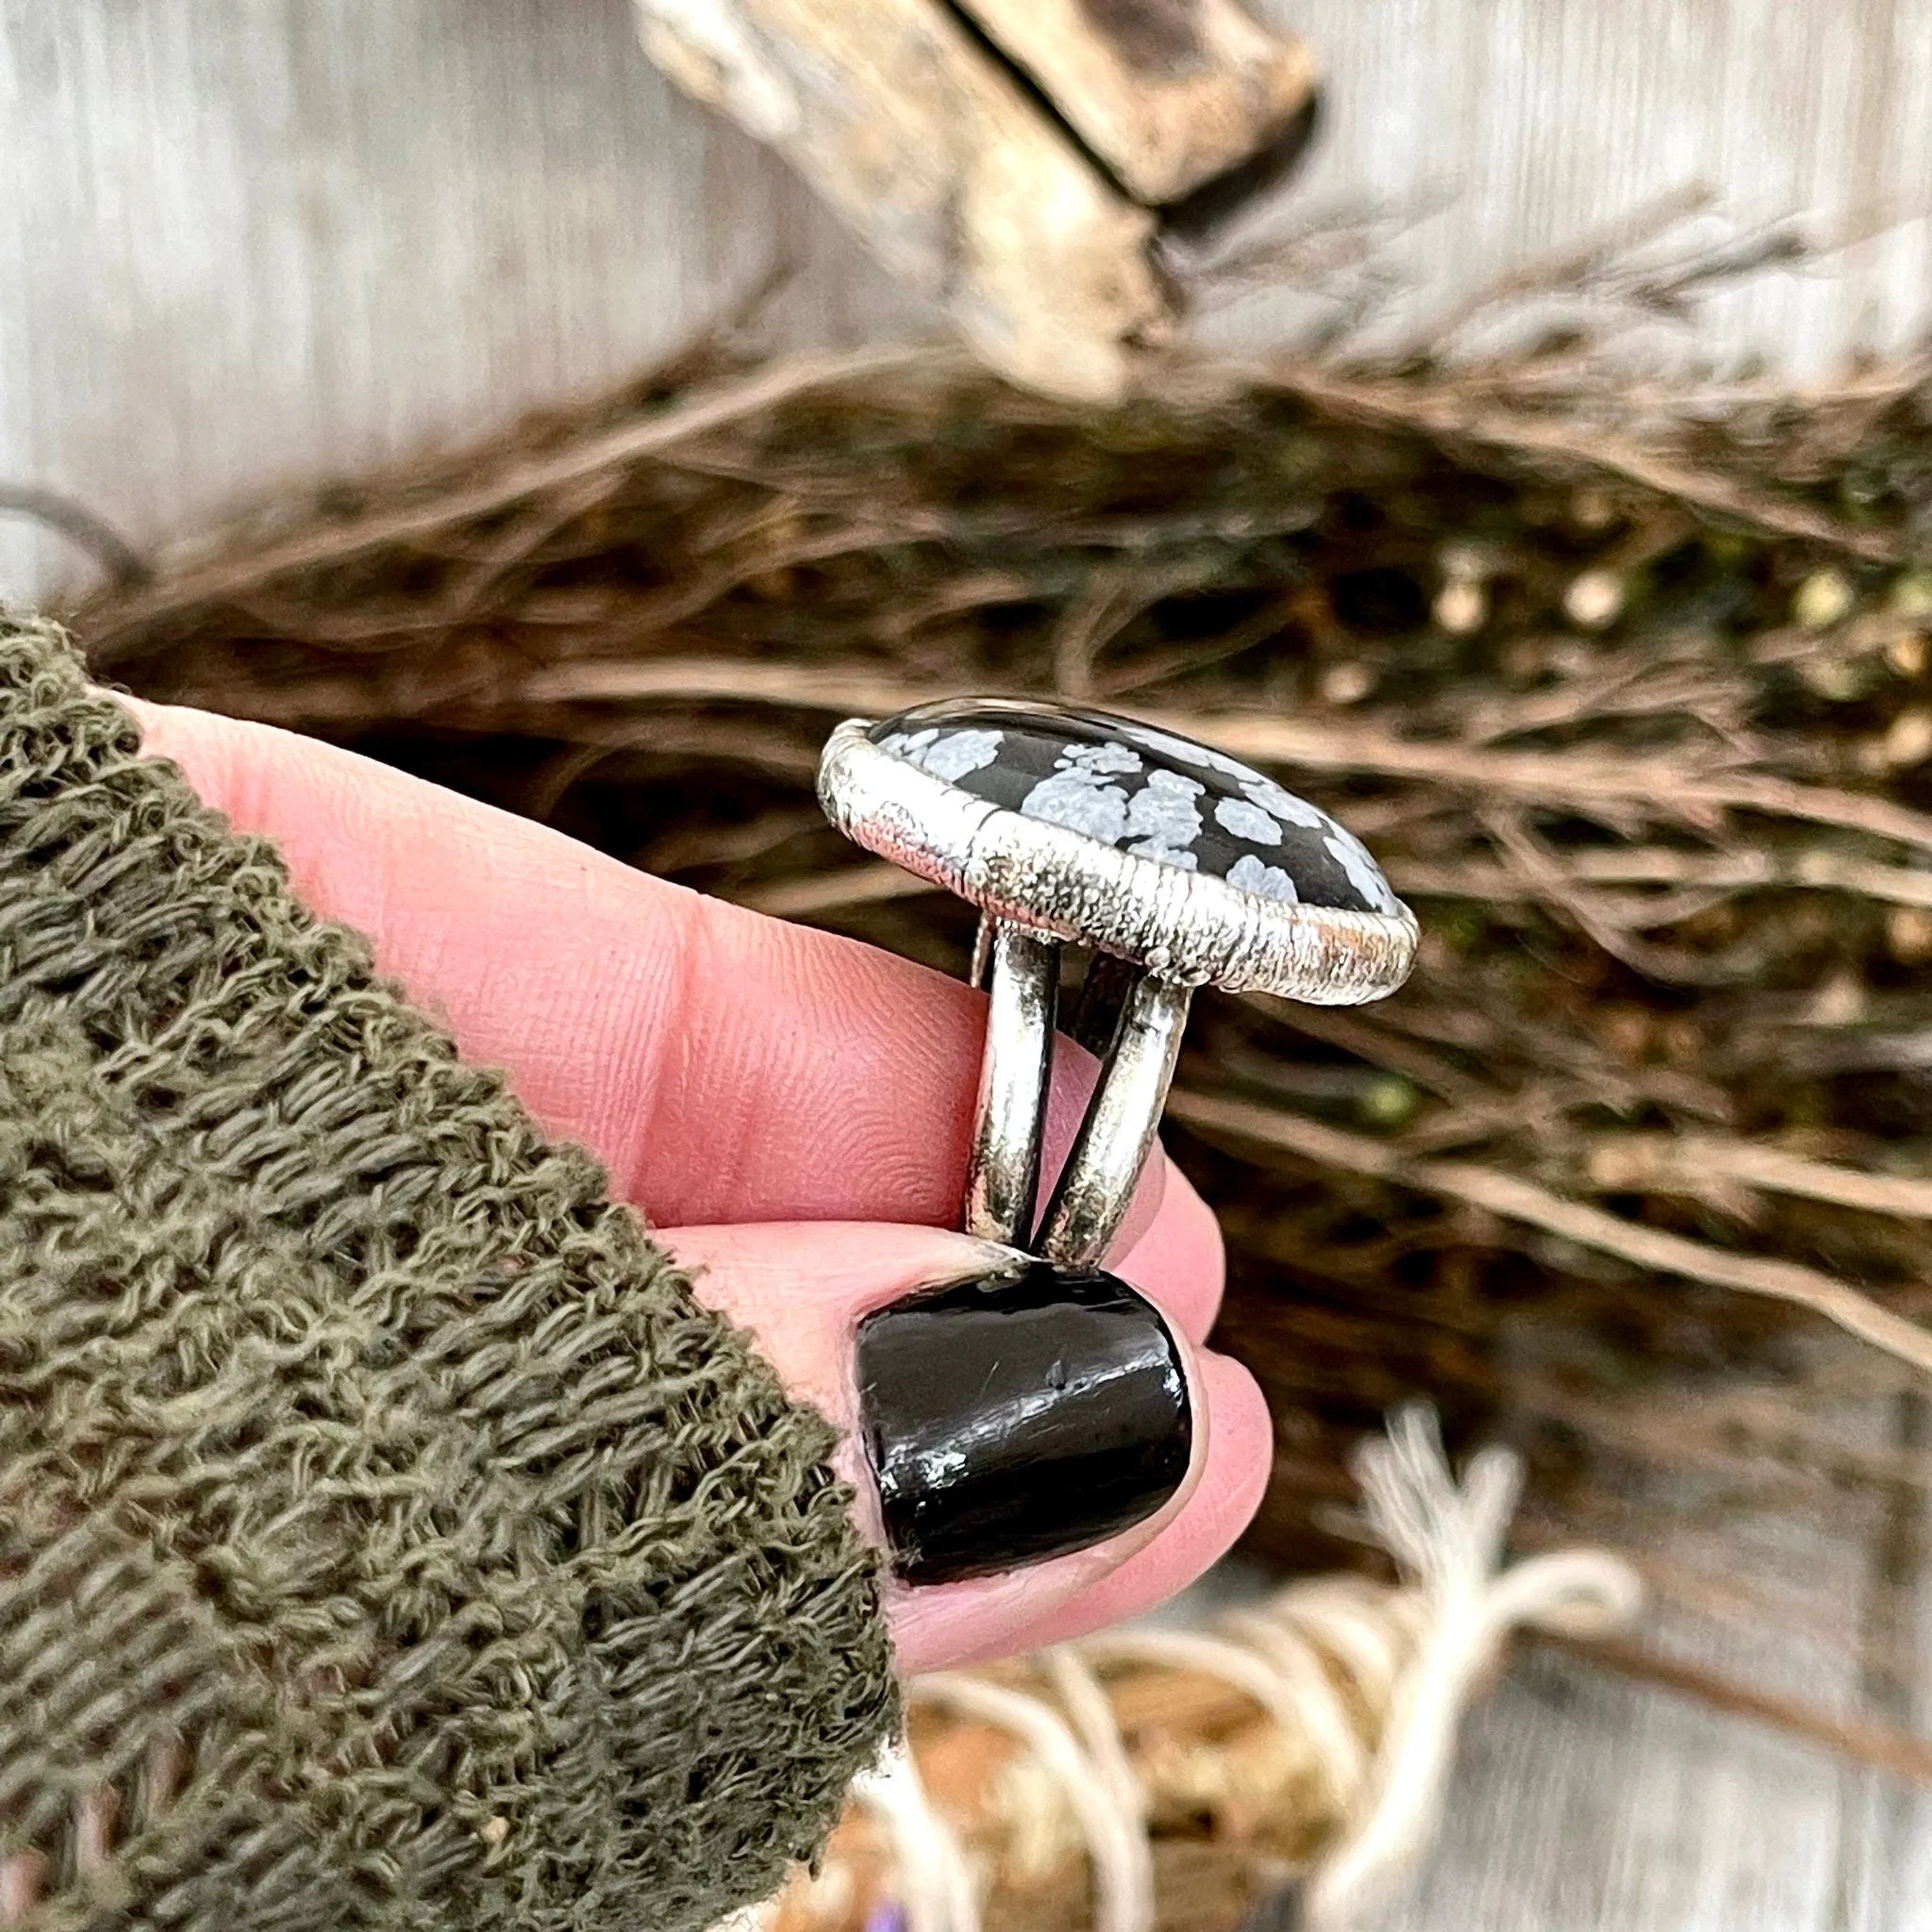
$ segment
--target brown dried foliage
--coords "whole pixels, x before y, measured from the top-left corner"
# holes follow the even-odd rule
[[[1279,1422],[1279,1465],[1257,1541],[1288,1561],[1332,1560],[1344,1448],[1399,1397],[1426,1393],[1460,1426],[1514,1439],[1533,1460],[1532,1540],[1588,1535],[1647,1552],[1652,1508],[1676,1512],[1669,1554],[1646,1558],[1667,1596],[1740,1620],[1766,1614],[1885,1651],[1788,1563],[1763,1587],[1736,1562],[1738,1523],[1797,1519],[1866,1536],[1913,1516],[1932,1476],[1921,1409],[1932,1329],[1923,1259],[1932,1207],[1932,406],[1922,367],[1867,374],[1825,395],[1669,395],[1587,379],[1558,345],[1543,356],[1459,371],[1177,368],[1159,393],[1100,416],[1014,394],[938,353],[899,351],[749,370],[696,363],[443,464],[283,508],[93,601],[77,614],[99,672],[140,691],[310,729],[556,824],[646,868],[959,971],[970,935],[965,909],[861,858],[824,827],[810,795],[816,751],[834,719],[968,690],[1044,692],[1157,716],[1264,763],[1362,832],[1424,920],[1422,965],[1396,999],[1351,1013],[1208,997],[1190,1036],[1169,1140],[1224,1218],[1233,1281],[1220,1339],[1261,1374]]]

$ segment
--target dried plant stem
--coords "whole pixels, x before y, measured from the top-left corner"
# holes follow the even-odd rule
[[[1864,529],[1745,485],[1735,478],[1667,458],[1616,435],[1571,422],[1515,413],[1492,402],[1474,402],[1450,392],[1429,392],[1399,380],[1352,379],[1301,367],[1281,371],[1255,371],[1258,382],[1292,394],[1333,413],[1375,425],[1398,425],[1446,441],[1478,444],[1517,456],[1554,458],[1636,485],[1702,512],[1771,535],[1818,543],[1873,562],[1898,562],[1902,554],[1897,539],[1888,532]]]
[[[1932,853],[1932,817],[1874,795],[1800,783],[1763,773],[1711,774],[1679,758],[1605,758],[1563,752],[1496,753],[1458,744],[1407,741],[1334,721],[1312,723],[1246,714],[1123,707],[1152,724],[1206,739],[1239,757],[1284,766],[1436,782],[1454,789],[1499,793],[1571,808],[1589,804],[1643,807],[1653,816],[1685,821],[1732,808],[1854,830]],[[536,672],[509,686],[488,714],[471,711],[468,719],[508,725],[526,707],[658,701],[744,702],[874,716],[953,694],[953,687],[891,678],[862,668],[668,658],[624,662],[574,663]],[[330,691],[344,705],[358,694],[366,708],[367,688],[335,680],[289,690],[279,706],[275,691],[261,692],[263,706],[292,721],[326,722]]]
[[[57,491],[38,487],[0,483],[0,515],[20,515],[52,529],[93,557],[113,587],[129,588],[145,583],[150,574],[146,561],[110,523],[92,509]]]
[[[1827,852],[1694,854],[1671,848],[1646,847],[1568,855],[1561,869],[1568,878],[1585,884],[1695,888],[1723,893],[1775,886],[1836,891],[1903,906],[1932,909],[1932,873],[1858,861]],[[798,918],[937,890],[888,864],[862,864],[758,886],[742,895],[742,902],[777,916]],[[1397,859],[1386,868],[1395,890],[1411,897],[1463,899],[1484,904],[1539,903],[1546,896],[1536,882],[1508,868],[1472,862],[1449,864]]]
[[[1861,1340],[1932,1376],[1932,1333],[1885,1309],[1851,1285],[1797,1263],[1732,1252],[1634,1223],[1549,1191],[1512,1174],[1471,1163],[1406,1158],[1400,1148],[1324,1126],[1281,1110],[1178,1089],[1170,1096],[1169,1113],[1191,1126],[1258,1141],[1333,1169],[1361,1174],[1441,1194],[1626,1261],[1639,1268],[1770,1298],[1811,1309]]]
[[[1561,871],[1566,878],[1585,885],[1672,888],[1724,892],[1780,887],[1832,891],[1902,906],[1932,908],[1932,872],[1854,859],[1830,851],[1812,849],[1787,852],[1750,850],[1701,853],[1675,848],[1652,846],[1571,852],[1562,857]],[[1494,904],[1542,898],[1537,883],[1509,868],[1469,862],[1437,867],[1413,859],[1391,861],[1389,875],[1398,891],[1418,895],[1471,899]]]
[[[1779,1148],[1691,1132],[1684,1135],[1624,1135],[1601,1137],[1592,1146],[1590,1161],[1592,1177],[1605,1187],[1697,1194],[1726,1183],[1911,1220],[1932,1219],[1932,1179],[1871,1174],[1798,1156]]]
[[[598,472],[622,470],[780,406],[802,393],[935,360],[932,348],[901,343],[781,362],[748,376],[694,391],[668,408],[622,425],[601,436],[573,441],[555,453],[511,461],[469,489],[426,490],[417,500],[378,514],[311,529],[240,557],[224,556],[172,573],[153,589],[117,603],[112,621],[93,627],[95,644],[109,650],[193,606],[251,594],[276,578],[340,566],[390,547],[444,535],[455,525],[498,514],[520,502],[575,485]]]
[[[1759,1722],[1790,1735],[1804,1738],[1854,1761],[1923,1783],[1932,1784],[1932,1742],[1892,1725],[1837,1718],[1803,1701],[1768,1692],[1707,1668],[1658,1655],[1638,1640],[1616,1637],[1581,1639],[1540,1631],[1526,1634],[1530,1642],[1559,1649],[1628,1677],[1689,1696],[1716,1709]]]
[[[799,920],[855,906],[878,903],[934,891],[940,889],[892,864],[884,861],[841,868],[829,873],[789,878],[755,887],[738,895],[739,903],[776,917]]]
[[[1346,770],[1381,776],[1427,779],[1457,789],[1498,792],[1550,805],[1642,805],[1652,816],[1689,820],[1726,809],[1740,809],[1865,832],[1932,852],[1932,818],[1874,796],[1802,784],[1762,773],[1710,774],[1707,766],[1665,758],[1607,759],[1562,752],[1478,753],[1457,744],[1405,741],[1362,729],[1240,715],[1167,715],[1174,728],[1191,728],[1238,755],[1307,769]]]

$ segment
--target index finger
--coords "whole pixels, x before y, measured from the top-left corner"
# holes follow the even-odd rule
[[[137,704],[146,750],[178,763],[199,795],[238,827],[275,839],[306,905],[371,937],[378,963],[446,1024],[468,1059],[508,1068],[521,1099],[548,1130],[586,1142],[608,1165],[615,1190],[663,1225],[791,1220],[860,1220],[946,1226],[957,1221],[984,1022],[982,996],[943,975],[834,934],[782,923],[642,874],[552,830],[314,740],[199,711]],[[1164,1280],[1142,1281],[1195,1333],[1210,1320],[1220,1283],[1219,1230],[1193,1191],[1161,1155],[1150,1165],[1121,1245],[1141,1241]],[[1070,1048],[1058,1054],[1046,1138],[1049,1163],[1069,1145],[1094,1077],[1091,1060]]]

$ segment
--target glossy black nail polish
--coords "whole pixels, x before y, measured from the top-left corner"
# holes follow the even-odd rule
[[[1125,1283],[1102,1270],[1016,1257],[1010,1267],[923,1291],[869,1315],[858,1328],[857,1350],[862,1427],[896,1572],[908,1582],[929,1584],[989,1574],[1089,1547],[1144,1521],[1174,1493],[1189,1468],[1192,1419],[1180,1352],[1158,1310]]]

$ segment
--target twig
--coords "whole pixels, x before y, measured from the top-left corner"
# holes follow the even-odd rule
[[[1807,1158],[1777,1148],[1719,1136],[1690,1134],[1680,1137],[1662,1135],[1607,1135],[1595,1141],[1589,1158],[1591,1179],[1601,1188],[1700,1194],[1715,1184],[1729,1183],[1908,1220],[1932,1220],[1932,1180],[1874,1174]]]
[[[1441,1056],[1392,1034],[1365,1014],[1344,1008],[1321,1008],[1256,993],[1247,1000],[1307,1038],[1332,1045],[1366,1062],[1400,1074],[1419,1087],[1460,1107],[1478,1108],[1498,1098],[1489,1088],[1452,1065]]]
[[[104,518],[62,494],[41,487],[0,484],[0,514],[22,515],[58,532],[92,556],[107,575],[112,589],[124,591],[146,583],[153,574],[147,562]]]
[[[1188,1124],[1254,1140],[1325,1165],[1445,1195],[1645,1269],[1804,1307],[1928,1374],[1932,1374],[1932,1333],[1889,1311],[1848,1284],[1800,1264],[1731,1252],[1628,1221],[1556,1194],[1512,1174],[1469,1163],[1407,1159],[1400,1149],[1278,1111],[1187,1090],[1174,1091],[1168,1111]]]
[[[1606,801],[1643,807],[1656,815],[1687,816],[1686,808],[1745,810],[1858,830],[1932,853],[1932,817],[1880,797],[1799,783],[1762,773],[1708,774],[1681,760],[1533,752],[1491,753],[1457,744],[1407,741],[1369,728],[1328,720],[1316,723],[1243,712],[1211,713],[1138,707],[1132,712],[1151,724],[1206,740],[1235,755],[1278,764],[1365,775],[1425,779],[1464,790],[1491,791],[1573,808]],[[540,670],[506,687],[500,720],[508,721],[521,705],[619,703],[676,699],[691,702],[745,702],[875,716],[957,693],[951,686],[915,684],[859,668],[667,658],[630,662],[569,664]]]
[[[1689,182],[1666,191],[1609,220],[1594,233],[1554,251],[1530,258],[1470,291],[1420,329],[1411,345],[1411,354],[1437,353],[1474,318],[1507,302],[1524,297],[1551,297],[1577,293],[1589,280],[1632,250],[1657,240],[1672,227],[1713,206],[1714,193],[1707,184]]]
[[[1932,1742],[1893,1726],[1863,1720],[1839,1719],[1803,1701],[1769,1692],[1697,1665],[1661,1656],[1636,1640],[1618,1638],[1577,1639],[1533,1629],[1524,1633],[1528,1641],[1562,1650],[1619,1674],[1696,1700],[1723,1712],[1760,1722],[1781,1732],[1807,1739],[1848,1759],[1920,1782],[1932,1784]]]
[[[1055,692],[1071,700],[1091,697],[1095,661],[1108,644],[1153,605],[1186,584],[1194,573],[1177,579],[1174,573],[1157,575],[1130,566],[1117,565],[1097,570],[1087,588],[1061,615],[1055,628],[1049,651]]]
[[[936,887],[891,863],[881,862],[844,867],[830,873],[790,878],[755,887],[739,895],[738,903],[778,918],[802,919],[854,906],[874,904],[937,891]]]
[[[1632,937],[1606,915],[1597,893],[1574,886],[1566,878],[1557,856],[1530,830],[1521,811],[1482,810],[1479,815],[1497,845],[1515,864],[1534,894],[1567,916],[1604,951],[1641,974],[1666,980],[1688,980],[1701,977],[1689,959]]]
[[[818,390],[934,360],[931,347],[899,344],[778,363],[745,378],[693,391],[664,411],[575,442],[551,455],[523,458],[471,489],[425,493],[417,502],[174,573],[149,593],[121,601],[92,633],[96,644],[110,649],[131,639],[141,655],[142,634],[175,613],[249,591],[278,576],[344,564],[392,545],[403,545],[474,520],[492,516],[534,495],[576,482],[600,471],[636,463]]]
[[[1735,521],[1766,534],[1802,540],[1875,562],[1896,563],[1904,555],[1899,540],[1887,533],[1850,525],[1796,502],[1780,498],[1573,423],[1509,412],[1494,405],[1481,410],[1452,395],[1396,381],[1351,378],[1314,368],[1275,366],[1257,372],[1267,385],[1339,415],[1407,428],[1441,440],[1486,446],[1507,455],[1557,458],[1583,472],[1620,479],[1718,518]]]
[[[1773,888],[1796,888],[1840,891],[1890,904],[1932,908],[1932,871],[1877,864],[1814,848],[1787,853],[1764,848],[1705,854],[1669,847],[1649,846],[1564,852],[1560,866],[1566,876],[1589,885],[1669,887],[1720,892]],[[1473,860],[1440,863],[1397,857],[1386,868],[1396,889],[1418,895],[1466,898],[1499,903],[1541,897],[1535,883],[1506,868]]]
[[[1526,1370],[1511,1385],[1511,1412],[1528,1423],[1555,1422],[1587,1435],[1593,1441],[1674,1476],[1711,1477],[1716,1488],[1737,1475],[1740,1446],[1749,1448],[1764,1487],[1752,1505],[1782,1515],[1792,1495],[1833,1506],[1841,1524],[1848,1491],[1856,1490],[1879,1507],[1878,1485],[1932,1488],[1932,1455],[1850,1443],[1805,1410],[1793,1407],[1789,1388],[1746,1387],[1741,1391],[1676,1386],[1646,1404],[1622,1390],[1613,1398],[1592,1389],[1588,1391]]]

